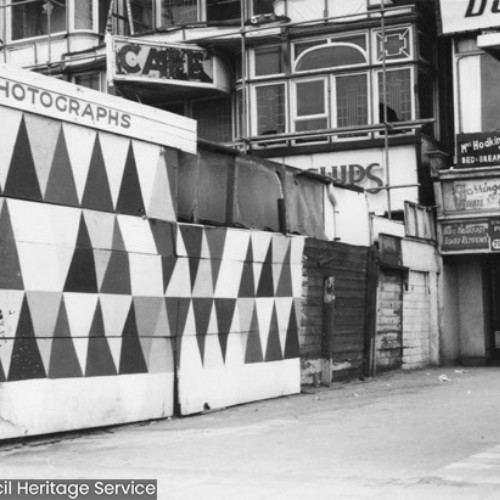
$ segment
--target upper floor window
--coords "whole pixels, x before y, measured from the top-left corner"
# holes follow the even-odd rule
[[[336,44],[314,47],[305,51],[298,59],[295,66],[296,71],[302,71],[350,66],[362,64],[366,64],[367,60],[366,56],[360,48],[353,44],[337,43]]]
[[[66,0],[48,1],[43,0],[27,3],[23,0],[12,0],[11,15],[11,40],[17,40],[66,31],[67,27]]]

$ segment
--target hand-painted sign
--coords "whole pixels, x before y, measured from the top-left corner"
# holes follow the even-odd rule
[[[442,33],[457,33],[467,31],[477,30],[500,26],[500,0],[439,0],[441,15]]]
[[[441,251],[462,251],[482,249],[486,250],[489,248],[488,225],[488,221],[472,221],[474,222],[446,223],[442,224],[442,238]]]
[[[469,179],[464,179],[452,181],[445,181],[442,183],[444,211],[448,212],[465,212],[469,211],[482,212],[488,212],[492,210],[498,210],[500,207],[500,178]]]
[[[153,80],[173,83],[173,81],[197,84],[208,84],[213,87],[214,81],[214,59],[206,50],[199,47],[175,44],[157,43],[148,42],[141,40],[114,37],[113,41],[115,58],[115,79]]]
[[[192,153],[196,151],[196,124],[193,120],[157,109],[147,108],[137,103],[90,89],[5,64],[0,64],[0,106],[33,113],[95,129],[172,147]]]
[[[457,134],[457,167],[465,168],[500,165],[500,132],[486,132],[484,133],[479,133]]]

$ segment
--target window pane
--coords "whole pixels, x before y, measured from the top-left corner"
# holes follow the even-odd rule
[[[259,87],[256,89],[257,105],[257,131],[258,135],[281,133],[285,131],[285,88],[283,84],[276,84],[272,85]]]
[[[61,0],[56,3],[50,4],[45,1],[15,5],[23,0],[21,0],[13,0],[12,15],[12,39],[15,40],[36,36],[47,35],[50,27],[50,33],[57,33],[66,30],[66,0]]]
[[[272,14],[274,13],[274,10],[273,6],[274,0],[253,0],[253,15]]]
[[[192,117],[198,121],[198,133],[201,138],[218,142],[228,142],[232,140],[232,126],[231,103],[231,98],[225,98],[203,101],[199,101],[193,102],[193,113]]]
[[[131,10],[134,28],[134,32],[137,33],[152,31],[153,27],[152,20],[153,22],[152,4],[152,0],[131,0]]]
[[[321,114],[325,114],[325,98],[324,87],[325,81],[322,80],[314,81],[300,82],[296,84],[297,102],[297,116],[303,116]]]
[[[350,65],[366,63],[366,59],[361,51],[353,47],[339,44],[340,45],[333,45],[316,49],[304,55],[299,61],[296,68],[299,71],[346,66]]]
[[[326,42],[326,40],[314,40],[316,41],[308,42],[302,42],[295,44],[295,57],[296,59],[306,50],[312,47],[319,45],[324,45]]]
[[[357,75],[340,76],[336,78],[336,97],[337,119],[337,127],[343,127],[360,125],[364,125],[368,123],[368,98],[367,75],[363,74]]]
[[[75,2],[75,29],[93,29],[93,9],[92,0],[79,0]]]
[[[207,21],[219,21],[240,19],[241,15],[241,0],[206,0],[207,16]]]
[[[198,21],[197,0],[162,0],[161,5],[161,26],[179,25],[193,23]]]
[[[305,120],[296,121],[295,128],[297,132],[304,131],[317,130],[321,130],[327,128],[327,118],[319,118],[315,119]]]
[[[379,107],[380,121],[383,121],[383,105],[387,104],[387,116],[389,122],[412,120],[412,103],[411,80],[411,69],[403,69],[405,70],[386,71],[387,99],[384,98],[383,79],[383,73],[378,73],[379,93]]]
[[[268,48],[256,49],[255,54],[255,73],[257,76],[283,73],[281,53],[281,47],[277,46]]]
[[[74,79],[74,83],[91,89],[97,90],[101,90],[100,81],[101,81],[100,77],[100,73],[96,72],[91,73],[87,73],[78,75],[75,75]]]
[[[482,120],[482,129],[483,131],[500,129],[500,96],[497,89],[498,83],[500,80],[500,62],[490,55],[485,54],[481,56],[481,98]]]

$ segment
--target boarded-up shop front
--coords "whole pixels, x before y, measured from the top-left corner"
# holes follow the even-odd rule
[[[368,280],[367,267],[369,248],[307,238],[304,253],[305,259],[303,292],[302,323],[300,343],[303,383],[313,383],[321,381],[339,380],[362,375],[365,363],[365,330],[367,318],[367,290]]]
[[[254,230],[246,206],[252,206],[250,190],[239,198],[238,212],[249,228],[233,228],[177,223],[182,186],[178,186],[179,157],[198,158],[194,121],[36,74],[0,65],[0,119],[4,133],[0,140],[0,344],[0,439],[168,417],[175,412],[186,414],[300,391],[298,316],[302,275],[303,237],[259,230],[266,220],[256,220]],[[220,205],[206,204],[202,218],[218,220]],[[279,181],[268,201],[278,220]],[[252,181],[280,180],[274,171],[266,171]],[[202,190],[197,178],[188,187]],[[221,195],[224,207],[235,208]]]

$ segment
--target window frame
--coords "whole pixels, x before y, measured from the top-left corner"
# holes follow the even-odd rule
[[[395,67],[386,68],[386,72],[392,72],[409,70],[410,74],[410,92],[411,114],[410,120],[415,120],[416,114],[416,102],[417,96],[415,92],[415,65],[405,65],[399,66]],[[382,68],[375,68],[373,71],[373,104],[372,108],[373,118],[373,123],[383,123],[381,122],[375,122],[375,118],[378,114],[378,107],[381,102],[380,97],[379,74],[383,72]],[[383,136],[382,131],[376,135],[379,136]],[[397,120],[400,121],[408,121],[406,120]]]
[[[257,97],[257,91],[261,88],[279,85],[283,87],[283,99],[284,119],[283,130],[276,133],[288,133],[288,116],[289,112],[288,107],[288,87],[285,80],[274,80],[272,81],[268,81],[252,85],[251,90],[251,121],[250,125],[251,135],[259,136],[267,134],[259,134],[258,128],[259,124],[258,104]],[[268,134],[272,137],[273,134]]]
[[[329,75],[325,75],[319,76],[315,76],[305,77],[292,80],[291,91],[291,127],[293,132],[299,133],[304,131],[297,130],[297,122],[305,122],[310,120],[326,118],[326,128],[330,127],[332,122],[331,109],[329,94],[331,96]],[[298,111],[298,96],[297,85],[303,83],[312,82],[316,82],[319,81],[324,81],[324,113],[318,114],[312,114],[304,116],[299,116]]]

